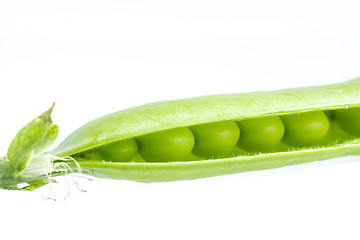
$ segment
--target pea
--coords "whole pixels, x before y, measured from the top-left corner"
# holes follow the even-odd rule
[[[308,112],[297,114],[286,115],[281,117],[285,126],[285,132],[283,140],[286,144],[294,146],[309,146],[317,143],[324,138],[327,133],[329,129],[329,120],[323,111],[314,111],[312,112]]]
[[[360,136],[360,109],[358,108],[353,108],[355,109],[336,110],[335,113],[335,117],[336,121],[343,130],[347,132],[356,136]]]
[[[197,125],[190,127],[190,129],[193,133],[195,138],[195,144],[192,153],[200,157],[206,158],[225,157],[229,154],[236,144],[238,140],[240,135],[240,131],[237,125],[234,121],[222,121],[224,122],[219,122]]]
[[[138,147],[134,138],[130,138],[130,139],[123,140],[112,143],[99,147],[98,150],[102,158],[105,160],[116,162],[125,162],[129,161],[137,154],[138,148]]]
[[[183,161],[190,153],[194,145],[194,137],[192,133],[189,128],[183,127],[184,128],[179,128],[152,133],[137,137],[136,140],[138,144],[140,156],[147,162],[158,162],[179,161]]]
[[[238,142],[238,146],[248,151],[269,151],[275,148],[276,145],[280,143],[285,131],[283,122],[281,121],[280,117],[274,116],[269,117],[250,119],[244,120],[237,122],[241,132],[241,136]]]

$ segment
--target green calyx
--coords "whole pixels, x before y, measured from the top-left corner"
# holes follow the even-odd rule
[[[53,110],[54,104],[50,109],[40,115],[29,123],[19,131],[9,146],[6,156],[0,159],[0,188],[4,188],[17,189],[17,184],[27,182],[38,181],[41,179],[47,179],[49,174],[54,171],[53,156],[44,153],[55,141],[59,132],[59,126],[52,123],[51,117],[50,116]]]

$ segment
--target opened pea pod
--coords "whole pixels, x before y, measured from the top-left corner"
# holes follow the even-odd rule
[[[355,79],[350,81],[338,84],[263,92],[217,95],[186,99],[153,103],[113,113],[89,122],[70,135],[58,146],[46,155],[56,157],[55,163],[68,158],[76,160],[67,163],[74,171],[80,167],[88,174],[98,177],[131,180],[143,182],[152,182],[194,179],[241,172],[266,169],[327,159],[347,155],[360,155],[360,79]]]

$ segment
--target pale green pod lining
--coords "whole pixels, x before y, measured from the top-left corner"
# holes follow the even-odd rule
[[[343,109],[354,107],[360,107],[360,78],[343,83],[330,85],[280,90],[276,91],[218,95],[153,103],[113,113],[92,121],[77,130],[68,137],[56,148],[50,153],[59,157],[70,156],[109,143],[157,131],[212,122],[231,120],[237,120],[274,115],[282,115],[309,111]],[[150,163],[140,163],[136,162],[118,163],[99,161],[81,161],[81,167],[92,175],[107,178],[132,180],[145,182],[162,181],[169,181],[200,178],[233,173],[271,168],[326,159],[346,155],[360,155],[360,139],[357,138],[329,146],[294,150],[283,152],[270,153],[247,156],[239,156],[232,158],[182,162]]]

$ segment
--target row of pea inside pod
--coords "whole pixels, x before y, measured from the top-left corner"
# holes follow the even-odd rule
[[[353,109],[346,109],[326,111],[313,111],[294,114],[247,119],[239,121],[228,121],[216,122],[172,129],[151,133],[133,138],[127,139],[101,146],[95,149],[100,155],[102,160],[117,162],[127,162],[134,158],[138,153],[145,162],[168,162],[187,161],[189,155],[194,155],[201,159],[214,159],[225,158],[233,156],[233,149],[236,147],[248,153],[263,153],[276,151],[279,145],[287,146],[290,151],[293,147],[306,148],[310,148],[326,140],[332,127],[332,121],[340,129],[344,132],[354,137],[360,137],[360,109],[355,108]],[[342,136],[338,136],[340,141]]]

